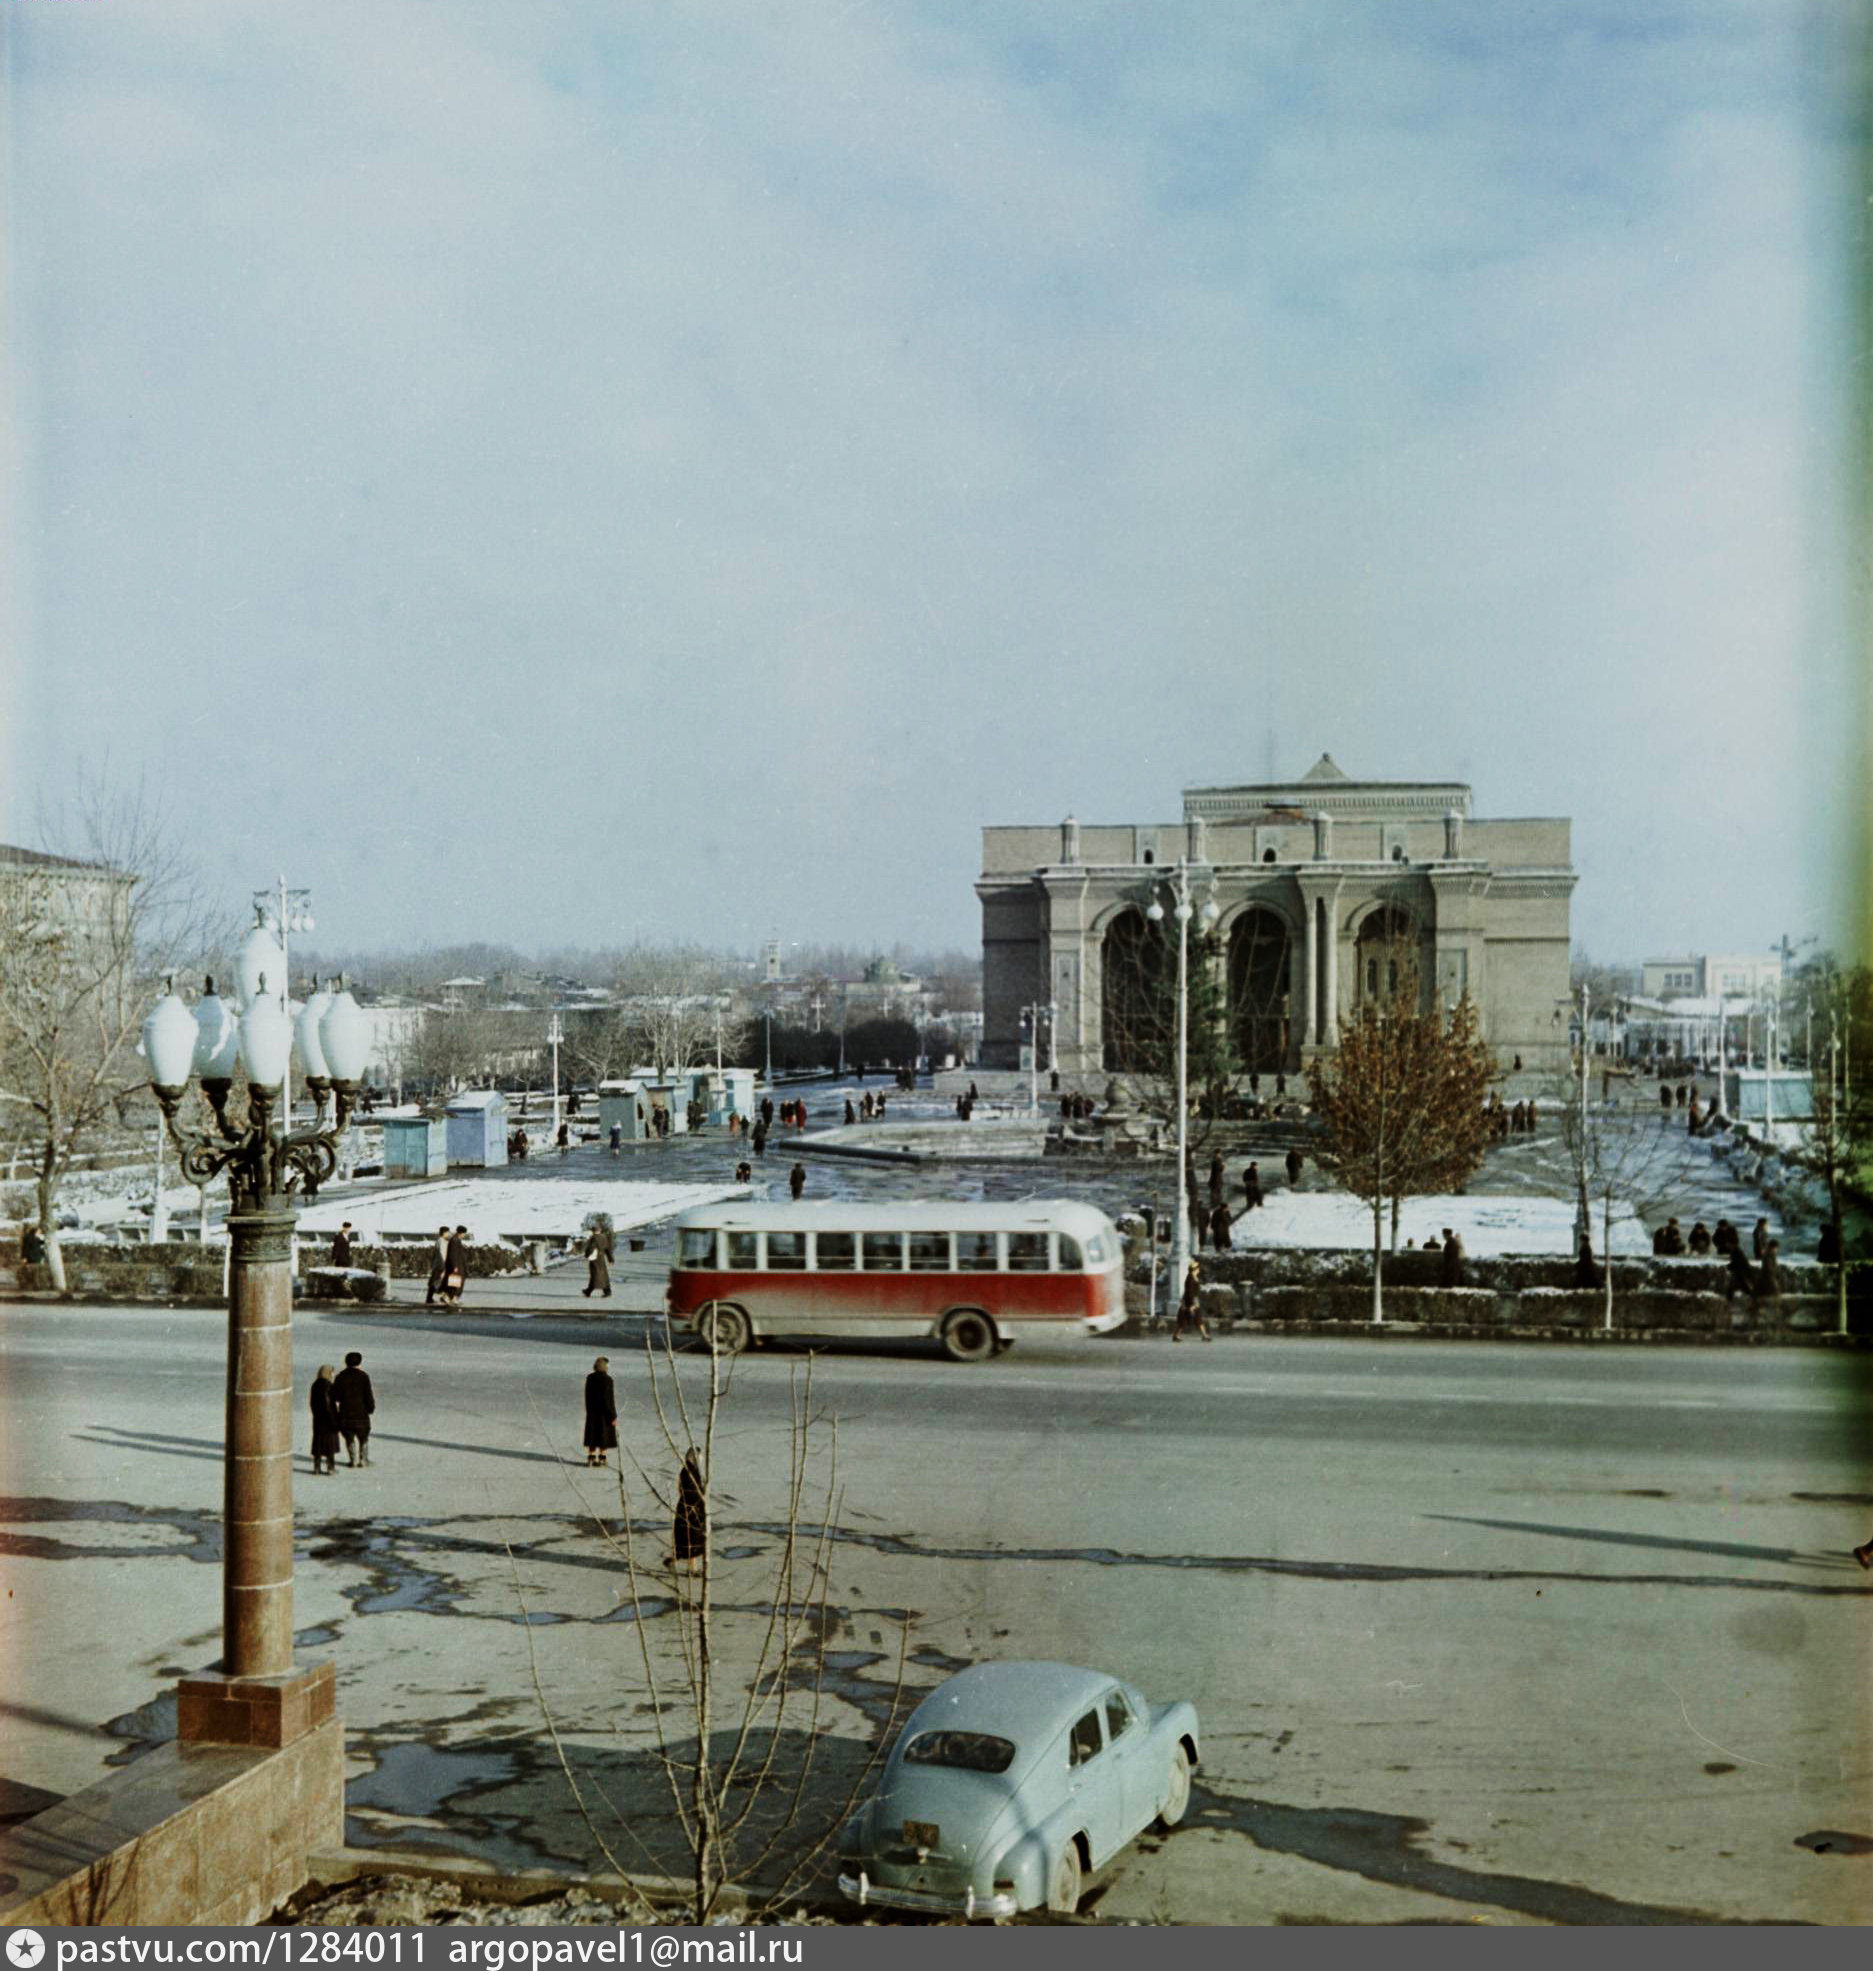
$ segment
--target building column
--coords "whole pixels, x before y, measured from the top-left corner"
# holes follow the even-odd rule
[[[1304,1047],[1313,1044],[1316,1038],[1318,1003],[1317,899],[1303,897],[1305,925],[1305,996],[1303,1001],[1301,1042]]]
[[[1325,999],[1322,1024],[1321,1045],[1332,1045],[1336,1041],[1339,1004],[1337,973],[1338,940],[1336,919],[1337,911],[1322,902],[1326,913],[1325,940]]]

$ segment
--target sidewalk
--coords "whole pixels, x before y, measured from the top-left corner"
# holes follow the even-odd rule
[[[459,1312],[463,1314],[504,1313],[569,1318],[661,1313],[668,1274],[668,1255],[650,1252],[630,1253],[620,1253],[611,1263],[612,1298],[582,1297],[588,1269],[583,1258],[564,1263],[541,1275],[521,1273],[488,1278],[469,1278]],[[391,1279],[387,1300],[398,1306],[423,1306],[427,1275]],[[343,1306],[345,1302],[317,1304]]]

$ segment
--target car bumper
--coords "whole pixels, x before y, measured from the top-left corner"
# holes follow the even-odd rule
[[[999,1893],[983,1899],[971,1889],[959,1894],[939,1893],[898,1888],[873,1882],[862,1869],[857,1875],[840,1874],[837,1882],[842,1893],[862,1906],[872,1904],[932,1914],[959,1915],[969,1918],[994,1918],[1016,1914],[1019,1906],[1013,1893]]]

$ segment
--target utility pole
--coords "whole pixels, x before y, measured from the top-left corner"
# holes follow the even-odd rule
[[[550,1016],[548,1037],[552,1050],[552,1140],[557,1145],[560,1122],[559,1048],[563,1038],[563,1027],[559,1016],[556,1012]]]

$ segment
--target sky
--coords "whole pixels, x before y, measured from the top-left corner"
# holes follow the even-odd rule
[[[5,20],[9,489],[0,840],[23,841],[82,769],[154,786],[212,882],[238,898],[280,874],[312,890],[322,942],[372,950],[482,937],[529,949],[671,939],[976,946],[983,825],[1174,821],[1184,786],[1298,777],[1325,750],[1354,778],[1466,779],[1479,816],[1572,816],[1575,938],[1600,960],[1814,937],[1839,948],[1860,677],[1849,491],[1854,120],[1844,113],[1848,3],[1444,0],[659,4],[604,0],[9,0]]]

